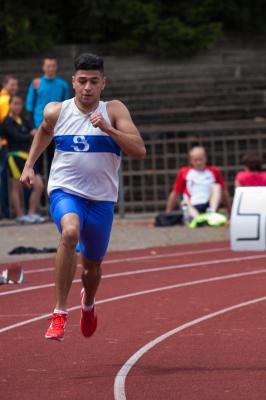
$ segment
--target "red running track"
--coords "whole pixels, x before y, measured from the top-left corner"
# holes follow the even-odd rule
[[[64,342],[45,341],[44,334],[48,325],[47,319],[54,303],[53,260],[35,260],[22,263],[26,273],[26,281],[22,286],[4,285],[0,287],[0,399],[5,400],[61,399],[128,400],[240,400],[263,400],[266,396],[266,348],[265,344],[266,320],[266,253],[232,253],[227,242],[218,242],[110,253],[103,264],[104,275],[97,298],[99,322],[98,330],[91,339],[84,339],[79,332],[79,296],[80,288],[79,269],[69,297],[69,320]]]

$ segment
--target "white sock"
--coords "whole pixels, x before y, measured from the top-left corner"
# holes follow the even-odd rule
[[[66,310],[54,309],[54,313],[61,314],[68,314],[68,312]]]
[[[87,312],[91,311],[93,308],[95,303],[95,299],[91,305],[85,305],[83,299],[84,299],[84,295],[83,294],[82,303],[82,309]]]

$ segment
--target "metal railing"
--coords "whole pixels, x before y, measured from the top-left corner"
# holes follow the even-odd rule
[[[241,165],[241,158],[248,150],[256,151],[264,160],[266,155],[266,126],[263,128],[253,128],[252,130],[238,129],[217,132],[213,131],[206,132],[196,132],[192,134],[188,132],[165,133],[153,135],[144,135],[147,152],[146,159],[139,161],[126,156],[123,157],[123,171],[121,180],[123,195],[120,195],[118,207],[118,211],[123,210],[123,216],[125,212],[145,212],[160,211],[165,209],[166,201],[171,190],[177,173],[180,168],[188,163],[188,152],[194,145],[203,145],[206,149],[209,164],[218,166],[223,175],[231,194],[233,194],[234,188],[234,179],[237,172],[243,168]]]

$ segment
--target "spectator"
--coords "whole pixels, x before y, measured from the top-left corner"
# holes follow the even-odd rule
[[[235,178],[235,186],[266,186],[266,172],[262,171],[262,161],[258,154],[250,152],[243,156],[242,160],[243,166],[244,164],[245,169],[244,171],[238,172]]]
[[[181,205],[186,205],[188,209],[188,215],[190,219],[196,218],[200,213],[211,212],[216,212],[220,205],[222,200],[226,206],[228,215],[230,215],[231,203],[230,197],[225,185],[223,177],[216,166],[207,166],[207,158],[205,150],[203,147],[198,146],[192,148],[189,153],[190,165],[181,168],[176,178],[173,189],[168,198],[166,209],[166,212],[171,212],[177,207],[178,203]]]
[[[8,163],[11,179],[11,189],[10,193],[11,201],[16,217],[16,222],[20,224],[40,223],[45,221],[45,218],[36,213],[37,207],[43,192],[44,186],[40,175],[37,173],[34,184],[29,200],[29,208],[28,215],[24,215],[22,204],[22,186],[19,179],[25,163],[28,157],[28,152],[32,138],[36,132],[31,123],[21,115],[23,107],[23,102],[21,98],[17,96],[13,96],[10,101],[10,104],[8,116],[3,120],[3,129],[6,135],[8,142]]]
[[[1,129],[0,138],[0,217],[9,218],[9,212],[8,192],[7,188],[8,186],[7,171],[7,141],[4,136],[5,132]],[[2,86],[2,90],[0,92],[0,122],[1,124],[8,113],[9,107],[10,97],[16,94],[18,90],[18,80],[14,76],[8,75],[4,77]]]
[[[2,89],[0,92],[0,123],[2,123],[4,119],[7,115],[9,109],[10,97],[15,95],[17,93],[18,89],[18,81],[14,76],[8,75],[4,78],[3,82]]]
[[[48,57],[44,58],[42,68],[44,75],[39,78],[35,78],[31,83],[28,90],[26,101],[26,110],[31,113],[36,128],[39,128],[43,120],[43,111],[46,105],[50,102],[61,102],[70,98],[70,91],[68,83],[63,79],[57,76],[57,69],[58,67],[56,58]],[[47,150],[48,171],[50,167],[54,152],[54,144],[52,143]]]

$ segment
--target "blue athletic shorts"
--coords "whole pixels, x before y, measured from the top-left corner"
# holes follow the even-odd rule
[[[51,215],[60,233],[62,232],[61,223],[61,218],[68,213],[74,213],[78,215],[80,219],[80,236],[79,243],[81,253],[90,260],[102,260],[106,253],[110,237],[114,212],[114,203],[110,201],[98,201],[88,200],[78,196],[70,194],[59,189],[56,189],[50,193],[50,209]]]

